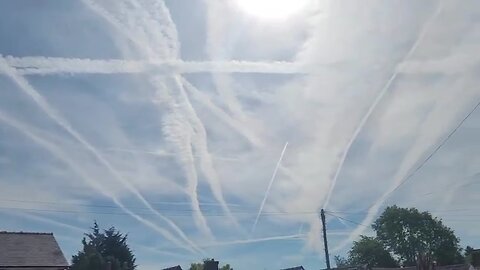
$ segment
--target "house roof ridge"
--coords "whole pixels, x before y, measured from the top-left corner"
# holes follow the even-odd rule
[[[13,231],[0,231],[0,234],[20,234],[37,235],[53,235],[53,233],[51,232],[36,232],[20,231],[15,232]]]

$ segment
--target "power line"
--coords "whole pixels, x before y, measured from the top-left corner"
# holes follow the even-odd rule
[[[28,207],[1,207],[0,205],[0,209],[11,210],[17,210],[34,211],[47,212],[70,213],[98,214],[101,215],[127,215],[126,213],[120,212],[104,211],[100,212],[96,211],[81,210],[61,209],[30,208]],[[265,216],[282,216],[305,215],[316,215],[319,213],[317,211],[313,212],[263,212],[262,215]],[[191,216],[191,213],[196,212],[189,209],[171,209],[169,210],[165,210],[164,215],[169,216]],[[206,216],[214,216],[223,217],[227,214],[220,212],[211,212],[207,211],[202,213]],[[246,211],[244,212],[232,212],[233,214],[252,215],[257,213],[253,211],[248,212]],[[142,215],[153,215],[149,212],[137,212],[137,214]],[[113,207],[111,208],[120,210],[120,208]]]
[[[463,209],[449,209],[443,210],[429,211],[427,212],[434,213],[446,213],[450,212],[469,211],[480,211],[480,208],[474,209],[476,208],[471,208],[465,209],[465,208]],[[368,214],[368,209],[364,210],[358,211],[328,211],[328,213],[343,214],[349,214],[353,215]]]
[[[340,219],[357,225],[364,226],[370,228],[370,226],[368,225],[363,224],[358,222],[347,219],[337,215],[330,213],[332,212],[326,211],[325,212],[325,213],[331,216],[333,216]]]
[[[387,197],[397,190],[423,167],[446,143],[456,132],[463,124],[475,111],[480,105],[480,100],[473,108],[459,123],[435,149],[430,154],[415,170],[401,181],[392,191],[387,194]]]
[[[122,209],[118,206],[114,205],[93,204],[83,203],[63,202],[43,201],[28,200],[6,199],[0,199],[0,201],[10,202],[23,203],[43,204],[52,205],[68,205],[85,207],[92,208],[101,208]],[[175,202],[169,203],[171,202],[163,202],[159,203],[152,203],[152,205],[190,205],[187,203]],[[191,209],[186,209],[170,208],[166,209],[156,208],[158,210],[167,211],[171,210],[180,211],[195,211]],[[149,210],[151,208],[132,206],[126,206],[130,209],[145,210]],[[200,205],[211,206],[218,206],[213,204],[206,204],[200,203]]]
[[[25,203],[39,204],[56,205],[66,205],[79,206],[91,208],[103,208],[122,209],[118,206],[114,205],[98,204],[80,203],[68,202],[46,201],[29,200],[7,199],[1,198],[0,201],[8,202]],[[294,213],[297,214],[315,214],[319,212],[315,210],[304,211],[298,211],[294,212],[288,211],[280,211],[270,212],[266,211],[265,213],[282,214]],[[188,209],[174,208],[156,208],[157,210],[168,211],[177,211],[194,212],[199,210]],[[252,208],[248,208],[244,207],[243,209],[239,207],[232,212],[243,213],[256,213],[256,210]],[[161,204],[170,205],[190,205],[189,203],[175,202],[172,203],[168,202],[164,202],[160,203],[150,203],[153,205]],[[124,205],[130,209],[144,210],[148,210],[151,208],[133,206],[129,205]],[[200,203],[200,205],[211,206],[216,206],[221,207],[217,204],[206,204]],[[202,212],[206,210],[215,210],[217,209],[201,209]]]
[[[52,209],[48,208],[28,207],[19,207],[15,206],[11,207],[6,207],[0,206],[0,209],[33,211],[46,212],[71,213],[97,214],[100,215],[128,215],[122,212],[108,211],[82,210],[77,210],[65,208],[58,208]],[[30,203],[54,205],[65,205],[78,206],[90,208],[106,208],[114,210],[121,210],[121,208],[111,205],[95,205],[75,203],[66,203],[52,202],[38,201],[18,200],[0,199],[0,201],[6,201],[24,203]],[[283,216],[306,215],[317,215],[319,211],[298,211],[294,212],[262,212],[262,215],[269,216]],[[348,214],[353,215],[368,214],[368,211],[327,211],[326,209],[325,213],[349,222],[359,225],[368,226],[339,216],[336,214]],[[187,217],[197,211],[190,209],[156,209],[164,211],[164,214],[168,216],[178,216],[180,217],[185,216]],[[480,211],[480,209],[475,209],[471,208],[469,209],[452,209],[433,211],[430,213],[443,213],[467,211]],[[212,211],[201,211],[207,216],[217,216],[221,217],[225,216],[225,213]],[[246,211],[234,211],[233,214],[244,215],[253,215],[257,213],[253,209],[252,211],[244,210]],[[146,210],[150,209],[139,207],[127,207],[130,209],[145,210],[148,212],[137,212],[138,214],[145,215],[152,215],[152,213]],[[470,217],[480,216],[480,215],[466,214],[446,214],[441,217],[457,216]]]
[[[461,188],[477,184],[480,184],[480,181],[477,181],[473,180],[475,181],[470,181],[466,183],[460,184],[456,184],[444,186],[441,191],[430,192],[421,194],[418,195],[425,196],[430,195],[438,193],[445,193],[445,191],[444,190],[448,188]],[[477,174],[473,176],[480,176],[480,173]]]
[[[410,179],[434,156],[448,141],[458,130],[463,124],[476,110],[480,105],[480,100],[473,108],[458,124],[440,143],[420,164],[415,170],[407,176],[391,191],[387,193],[386,198],[387,198],[396,191],[406,182]],[[367,226],[366,225],[354,222],[355,221],[347,220],[338,216],[335,217],[363,226]],[[366,213],[374,206],[371,206],[368,210],[364,211],[356,212],[357,214],[362,213]],[[338,211],[335,213],[349,213],[347,212],[342,212]],[[332,211],[328,213],[333,213]],[[334,214],[329,214],[332,215]]]

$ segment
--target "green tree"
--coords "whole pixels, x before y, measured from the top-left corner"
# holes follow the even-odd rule
[[[477,250],[469,246],[468,245],[465,249],[465,258],[467,263],[471,264],[476,267],[479,267],[480,265],[480,250]]]
[[[202,263],[192,263],[189,269],[190,270],[203,270],[204,266],[204,264]]]
[[[227,265],[223,265],[220,269],[221,270],[233,270],[229,264],[225,264]]]
[[[132,251],[127,244],[127,235],[123,235],[113,227],[110,228],[101,232],[97,223],[95,221],[91,233],[86,234],[82,241],[83,249],[73,256],[71,270],[105,270],[108,264],[110,264],[112,270],[132,270],[136,269],[135,258]]]
[[[376,267],[397,267],[398,265],[394,258],[392,256],[384,247],[380,241],[373,237],[361,236],[360,240],[354,242],[352,247],[349,252],[348,263],[354,266],[361,266],[365,265],[369,268]]]
[[[474,251],[475,253],[475,249],[470,246],[468,246],[465,248],[464,255],[466,258],[470,256]]]
[[[334,255],[334,260],[337,268],[346,268],[350,266],[350,264],[349,260],[341,256],[337,256],[339,255],[335,256]]]
[[[192,263],[189,269],[190,270],[204,270],[204,265],[206,261],[209,261],[214,259],[208,258],[204,259],[203,258],[203,262],[197,263]],[[220,267],[219,270],[233,270],[229,264],[227,264]]]
[[[397,256],[403,265],[408,266],[431,264],[434,260],[440,265],[444,265],[460,263],[464,260],[459,245],[459,240],[451,229],[443,225],[442,221],[434,217],[428,212],[420,212],[414,208],[400,208],[396,206],[392,206],[386,208],[380,217],[374,223],[373,228],[376,232],[377,238],[389,251]]]

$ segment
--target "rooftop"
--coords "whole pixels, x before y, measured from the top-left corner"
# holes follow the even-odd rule
[[[0,267],[26,267],[65,267],[69,265],[52,233],[24,232],[10,232],[0,231]]]

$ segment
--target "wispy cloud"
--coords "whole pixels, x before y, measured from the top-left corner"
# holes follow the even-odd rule
[[[198,184],[198,177],[195,166],[191,143],[193,143],[192,137],[194,134],[189,120],[177,106],[189,101],[184,100],[178,101],[171,91],[170,87],[178,89],[173,78],[156,77],[151,80],[152,85],[156,86],[156,95],[160,99],[155,101],[165,105],[169,114],[163,118],[163,130],[167,140],[174,146],[179,154],[179,162],[183,165],[187,179],[187,192],[190,197],[194,220],[198,228],[209,238],[213,238],[213,235],[201,210],[199,204],[197,192]],[[133,40],[146,38],[141,34],[155,29],[160,30],[159,35],[152,35],[160,39],[138,44],[137,42],[137,48],[140,52],[144,52],[150,57],[159,58],[175,59],[178,53],[178,49],[176,43],[177,36],[175,27],[169,16],[168,11],[162,2],[156,11],[162,13],[161,18],[167,19],[162,25],[153,20],[146,19],[145,16],[148,12],[148,7],[143,6],[144,2],[132,2],[134,7],[133,9],[125,7],[125,2],[119,1],[111,4],[116,4],[120,10],[117,19],[120,23],[119,25],[114,24],[114,26],[119,26],[134,27],[130,30],[120,30],[128,39]],[[141,32],[132,30],[139,28],[145,30]],[[173,45],[165,47],[163,45],[165,42]],[[108,22],[110,17],[115,17],[113,14],[106,17]],[[105,15],[102,11],[99,15]]]
[[[263,143],[257,135],[252,130],[245,128],[245,124],[238,120],[230,116],[223,110],[214,104],[207,95],[198,89],[193,85],[185,79],[181,79],[185,87],[185,88],[191,96],[199,101],[207,108],[212,111],[215,115],[217,117],[234,130],[245,137],[251,144],[257,147],[262,145]]]
[[[385,202],[398,188],[415,169],[416,165],[429,156],[429,152],[436,148],[439,143],[445,140],[446,132],[445,127],[447,122],[449,127],[458,125],[465,112],[465,108],[480,98],[480,92],[466,88],[468,89],[455,92],[445,89],[439,94],[433,108],[428,115],[420,129],[416,138],[404,156],[393,178],[392,183],[388,188],[372,205],[369,209],[367,215],[358,227],[348,237],[333,249],[338,251],[348,245],[367,229],[364,224],[371,224]],[[449,106],[450,110],[445,113],[444,106]],[[455,88],[463,89],[462,83]],[[457,97],[455,102],[451,101]],[[479,104],[475,104],[475,109]],[[472,110],[467,113],[471,114]],[[442,121],[437,120],[442,118]]]
[[[323,208],[328,207],[329,202],[332,195],[339,175],[343,167],[346,158],[353,144],[376,108],[382,99],[385,95],[390,89],[393,83],[397,77],[399,73],[397,68],[395,68],[394,72],[379,92],[365,114],[361,119],[359,123],[355,129],[352,136],[349,140],[345,148],[342,152],[337,168],[331,182],[329,189]],[[417,38],[404,57],[400,62],[400,64],[410,59],[430,29],[431,26],[441,12],[443,8],[442,2],[440,2],[438,6],[431,16],[429,17],[424,26],[421,30]]]
[[[199,205],[196,193],[198,184],[197,175],[193,162],[193,157],[192,148],[188,149],[189,144],[201,157],[199,160],[200,166],[212,190],[214,196],[220,203],[222,207],[231,220],[236,224],[235,218],[231,214],[223,196],[221,187],[215,172],[207,146],[206,137],[206,132],[201,121],[196,114],[187,97],[182,84],[178,76],[174,76],[171,78],[164,78],[170,81],[167,88],[162,88],[162,98],[166,103],[173,115],[168,116],[164,126],[167,130],[167,137],[171,139],[178,147],[181,143],[180,151],[187,154],[185,158],[188,160],[187,165],[188,169],[186,171],[189,184],[187,188],[190,192],[192,200],[192,207],[194,207],[197,224],[206,235],[213,237],[203,216]],[[166,41],[169,45],[165,50],[168,59],[175,59],[178,55],[178,39],[175,25],[171,19],[169,12],[162,2],[156,10],[158,16],[154,17],[164,19],[163,23],[157,24],[151,21],[144,21],[140,19],[132,19],[127,21],[131,22],[136,21],[141,28],[154,29],[160,27],[162,39],[158,42],[151,42],[150,45],[154,47],[158,47]],[[133,10],[133,16],[142,17],[152,7],[148,5],[150,3],[139,1],[138,15]],[[181,94],[175,98],[175,93],[170,91],[170,86]],[[156,77],[154,84],[161,84],[162,77]],[[172,127],[176,127],[174,132],[168,131]],[[178,118],[182,113],[185,118],[180,119]],[[174,107],[180,105],[180,110]],[[155,54],[154,57],[162,57]],[[142,9],[141,4],[145,4]],[[131,32],[130,36],[135,35]],[[173,98],[168,97],[170,94]],[[124,13],[128,13],[126,9]]]
[[[76,219],[85,224],[94,216],[101,224],[110,223],[129,234],[141,266],[154,261],[186,263],[188,257],[210,253],[241,268],[252,268],[245,262],[250,257],[262,268],[262,261],[287,254],[302,259],[313,268],[322,268],[321,223],[316,213],[322,206],[334,211],[363,211],[359,214],[345,214],[345,218],[360,223],[370,223],[386,203],[418,207],[426,210],[447,208],[470,209],[478,200],[476,185],[464,187],[450,183],[455,179],[470,179],[477,171],[479,160],[475,141],[479,129],[477,112],[416,175],[392,192],[444,138],[478,98],[478,15],[480,5],[474,0],[457,5],[448,1],[436,2],[399,1],[387,4],[381,1],[352,2],[319,0],[297,15],[273,22],[256,18],[238,9],[234,2],[215,1],[99,0],[42,6],[58,15],[49,16],[23,4],[20,16],[9,15],[8,8],[17,4],[0,4],[0,21],[6,25],[28,26],[31,31],[19,31],[10,27],[0,28],[0,53],[7,56],[1,58],[0,87],[0,181],[10,197],[32,197],[32,201],[81,201],[82,205],[41,204],[34,207],[32,202],[0,202],[3,208],[31,205],[38,210],[33,218],[12,216],[3,222],[9,226],[33,224],[72,233],[80,233],[59,223],[78,225],[66,213],[45,211],[55,208],[76,209]],[[328,221],[330,243],[342,252],[364,229],[331,217]],[[454,224],[454,229],[473,246],[480,236],[465,222]],[[118,215],[105,216],[90,209],[110,202]],[[255,239],[248,239],[241,226],[249,230],[256,217]],[[289,147],[272,176],[272,170],[286,141]],[[148,209],[141,197],[168,220]],[[442,187],[452,187],[447,194],[441,192]],[[271,245],[268,251],[258,248]]]

